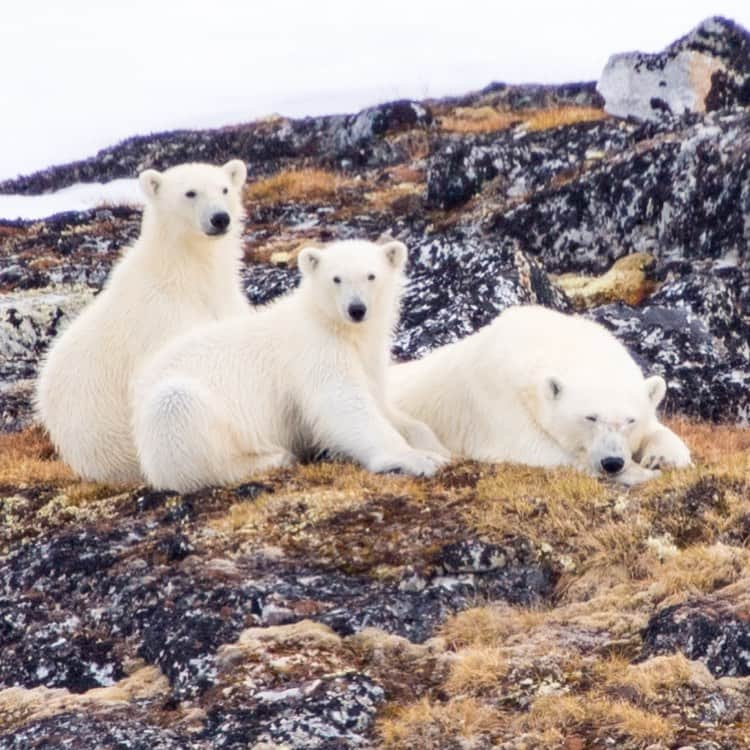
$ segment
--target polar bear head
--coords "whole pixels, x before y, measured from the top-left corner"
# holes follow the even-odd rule
[[[636,377],[614,378],[606,382],[592,383],[590,379],[549,375],[543,378],[537,387],[537,420],[541,427],[581,464],[586,466],[594,473],[609,475],[614,477],[629,465],[656,417],[656,409],[666,393],[666,382],[659,375],[644,379],[639,372]]]
[[[200,163],[181,164],[161,172],[152,169],[146,170],[139,175],[140,186],[146,197],[146,218],[153,220],[162,228],[185,239],[196,239],[215,238],[239,231],[243,213],[241,191],[247,175],[246,165],[240,160],[231,160],[221,167]]]
[[[382,323],[392,327],[398,312],[398,304],[403,284],[403,270],[407,255],[406,245],[398,241],[390,241],[383,244],[359,240],[348,240],[335,242],[323,248],[305,247],[298,256],[298,265],[302,274],[302,289],[307,295],[311,305],[330,322],[352,327],[359,327],[366,323]]]

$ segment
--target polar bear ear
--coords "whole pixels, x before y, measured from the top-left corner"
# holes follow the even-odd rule
[[[229,176],[231,181],[235,188],[240,189],[245,182],[247,177],[247,168],[245,162],[239,159],[235,159],[224,164],[222,168]]]
[[[558,400],[561,396],[563,388],[561,381],[556,377],[546,377],[543,383],[543,391],[545,396],[550,400]]]
[[[162,174],[155,170],[151,169],[141,172],[138,178],[140,186],[148,200],[155,198],[158,193],[162,183]]]
[[[660,404],[666,394],[666,382],[661,376],[655,375],[646,379],[645,382],[648,397],[652,405],[656,407]]]
[[[297,263],[299,268],[303,274],[310,274],[319,266],[321,258],[320,251],[318,248],[312,247],[306,247],[298,254]]]
[[[401,269],[405,264],[408,252],[405,244],[399,241],[394,240],[385,243],[381,246],[390,265],[397,269]]]

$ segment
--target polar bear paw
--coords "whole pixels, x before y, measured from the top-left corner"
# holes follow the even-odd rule
[[[446,457],[434,452],[417,450],[411,450],[400,453],[381,455],[369,462],[368,469],[375,473],[396,473],[429,477],[433,476],[439,468],[449,461]]]
[[[686,468],[692,464],[690,451],[683,441],[676,435],[665,429],[658,432],[648,440],[642,452],[641,466],[648,469]]]
[[[629,487],[641,484],[650,480],[657,478],[662,473],[658,470],[650,469],[634,462],[624,468],[620,473],[613,477],[613,481]]]

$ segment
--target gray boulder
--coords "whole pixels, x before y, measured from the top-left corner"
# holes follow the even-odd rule
[[[643,120],[657,120],[669,115],[681,115],[687,113],[701,113],[736,105],[747,106],[750,102],[750,35],[744,28],[722,17],[714,17],[706,20],[688,34],[671,44],[662,52],[655,54],[636,52],[612,55],[605,67],[597,86],[599,93],[604,97],[606,112],[619,117],[632,117]]]

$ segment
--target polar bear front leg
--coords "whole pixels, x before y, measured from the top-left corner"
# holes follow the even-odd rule
[[[419,476],[432,476],[447,460],[439,454],[412,448],[386,417],[368,391],[351,383],[336,382],[329,384],[320,391],[312,407],[313,422],[316,426],[317,438],[322,446],[334,452],[349,456],[371,471],[377,473],[396,472]]]
[[[425,423],[412,417],[389,403],[386,408],[387,415],[397,430],[405,439],[411,447],[440,455],[447,459],[451,457],[450,451],[445,447],[429,426]]]
[[[657,422],[654,429],[645,437],[639,453],[641,466],[650,469],[686,468],[692,464],[689,448],[672,430]]]

